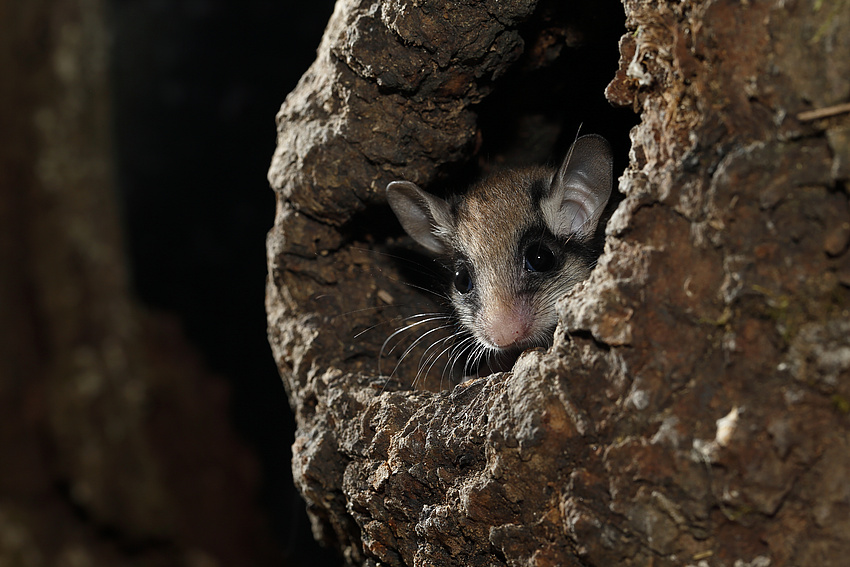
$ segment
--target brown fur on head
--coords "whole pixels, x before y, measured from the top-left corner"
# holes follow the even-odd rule
[[[600,136],[585,136],[576,140],[559,169],[538,166],[500,172],[476,184],[466,194],[447,201],[430,194],[409,182],[391,182],[387,189],[388,201],[407,233],[426,248],[447,258],[455,274],[451,294],[452,302],[460,322],[475,338],[482,351],[511,351],[549,343],[557,321],[554,303],[580,281],[587,278],[599,252],[590,246],[601,215],[610,196],[612,185],[612,158],[608,143]]]

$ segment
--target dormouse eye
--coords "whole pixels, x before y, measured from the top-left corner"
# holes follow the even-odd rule
[[[530,272],[546,272],[554,268],[555,264],[555,254],[548,248],[541,243],[537,243],[531,245],[526,251],[524,257],[525,269]]]
[[[457,269],[454,276],[454,285],[458,292],[465,294],[472,290],[473,286],[473,282],[468,269],[465,265],[460,265]]]

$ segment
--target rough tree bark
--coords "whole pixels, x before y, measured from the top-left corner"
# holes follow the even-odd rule
[[[850,4],[846,1],[627,1],[619,71],[605,94],[612,103],[634,106],[642,121],[632,132],[630,163],[619,183],[625,198],[608,224],[606,249],[591,279],[559,304],[561,320],[552,349],[525,353],[512,370],[441,390],[438,379],[412,390],[418,356],[402,363],[385,387],[377,365],[382,340],[392,331],[394,318],[420,311],[429,300],[398,283],[404,277],[389,257],[363,249],[384,250],[390,236],[376,225],[393,225],[382,199],[386,182],[400,177],[427,186],[451,165],[474,154],[477,122],[472,106],[490,91],[524,49],[534,57],[582,23],[546,20],[533,0],[492,3],[464,3],[340,0],[313,65],[279,111],[278,146],[269,175],[278,197],[277,221],[269,236],[268,316],[271,343],[299,423],[292,467],[313,519],[315,537],[341,549],[351,565],[843,565],[850,550],[850,416],[850,208],[850,114],[813,118],[809,111],[845,104],[850,96]],[[384,375],[397,361],[386,355]]]

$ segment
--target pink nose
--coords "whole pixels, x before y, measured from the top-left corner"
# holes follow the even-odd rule
[[[491,344],[497,348],[506,349],[522,342],[529,338],[532,327],[532,318],[527,306],[514,306],[510,309],[500,310],[486,318],[484,325],[484,333]]]

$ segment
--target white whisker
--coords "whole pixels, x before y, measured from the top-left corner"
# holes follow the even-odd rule
[[[383,356],[386,346],[389,342],[391,340],[399,334],[412,329],[416,327],[430,322],[448,318],[448,315],[442,315],[432,314],[435,316],[418,321],[400,328],[391,334],[383,343],[379,356]],[[395,348],[394,345],[387,353],[387,355],[392,354]]]
[[[429,335],[433,333],[449,327],[449,325],[443,325],[427,331],[423,334],[416,338],[413,342],[404,352],[400,357],[394,369],[390,375],[394,375],[398,368],[405,359],[414,349],[417,345]]]

